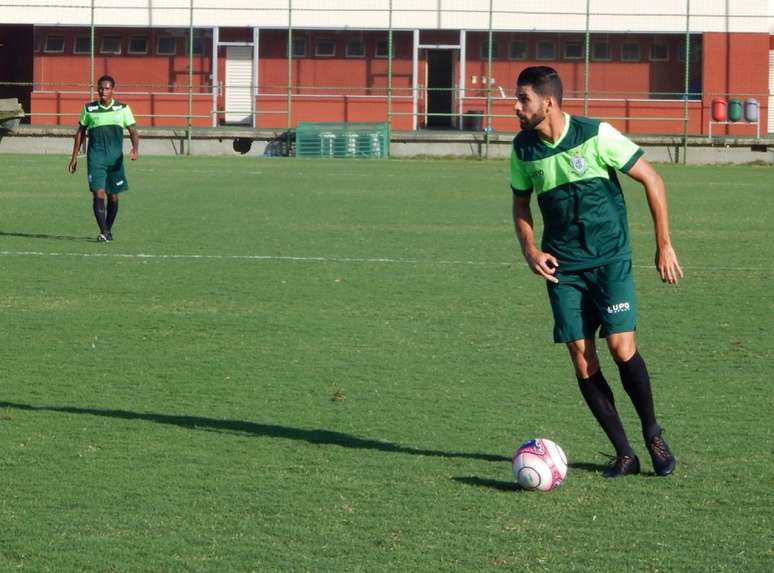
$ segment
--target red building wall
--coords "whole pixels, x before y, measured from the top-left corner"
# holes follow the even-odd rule
[[[753,96],[760,104],[760,134],[766,134],[770,130],[767,124],[768,108],[768,52],[771,41],[769,34],[741,33],[737,34],[705,33],[704,38],[703,79],[703,125],[706,132],[711,115],[711,102],[714,97],[735,98],[743,101]],[[756,127],[743,121],[736,124],[714,126],[713,134],[727,134],[739,136],[755,136]]]
[[[598,61],[592,56],[589,71],[589,114],[607,119],[628,133],[682,134],[683,130],[684,48],[682,35],[594,34],[591,42],[608,42],[610,61]],[[387,121],[387,59],[375,57],[377,44],[387,39],[387,32],[323,31],[294,31],[294,39],[305,41],[306,53],[291,62],[292,82],[291,127],[302,121]],[[482,78],[492,77],[492,128],[509,133],[517,129],[512,110],[515,80],[520,70],[529,65],[549,65],[557,69],[565,82],[565,105],[572,113],[583,113],[584,61],[582,53],[572,58],[564,52],[565,45],[584,42],[583,34],[527,33],[496,33],[491,75],[483,45],[488,36],[483,32],[467,32],[463,111],[485,111],[487,90]],[[97,47],[104,35],[120,35],[123,53],[95,57],[95,77],[108,72],[117,78],[117,96],[131,104],[141,125],[186,125],[188,76],[185,31],[178,31],[177,52],[169,57],[155,54],[157,38],[169,31],[117,29],[98,30]],[[762,133],[766,133],[767,75],[769,40],[768,34],[707,34],[691,40],[690,91],[704,91],[704,97],[689,102],[689,134],[707,133],[711,100],[715,95],[729,93],[756,97],[761,105]],[[42,124],[74,124],[81,107],[88,97],[89,55],[72,53],[76,36],[87,34],[89,29],[36,28],[32,122]],[[288,92],[287,32],[282,30],[260,30],[256,124],[259,128],[284,129],[287,125]],[[412,32],[398,31],[394,32],[392,129],[412,129]],[[194,126],[212,126],[211,65],[211,37],[203,38],[204,54],[194,57]],[[452,31],[422,31],[419,39],[422,44],[457,44],[460,33]],[[219,48],[217,109],[222,112],[225,106],[225,47]],[[128,37],[144,33],[148,38],[148,55],[127,55]],[[424,111],[427,50],[420,50],[418,110]],[[64,34],[65,52],[53,55],[42,50],[47,34]],[[251,29],[221,29],[220,41],[252,41]],[[716,126],[713,132],[752,136],[756,129],[749,125]],[[335,41],[335,53],[328,58],[314,54],[318,38]],[[555,42],[556,54],[552,60],[537,59],[538,42]],[[623,44],[634,42],[641,47],[638,61],[622,61]],[[348,40],[361,39],[366,49],[363,58],[346,54]],[[650,50],[654,43],[668,46],[666,61],[651,61]],[[509,45],[514,40],[526,43],[526,53],[514,60]],[[451,75],[456,83],[459,70],[458,51],[454,51]],[[460,107],[455,95],[452,112],[456,113]],[[424,125],[425,115],[418,116],[419,126]]]

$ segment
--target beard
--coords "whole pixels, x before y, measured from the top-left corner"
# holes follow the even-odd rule
[[[519,116],[518,117],[521,129],[524,130],[533,130],[541,123],[546,119],[544,114],[537,113],[530,118]]]

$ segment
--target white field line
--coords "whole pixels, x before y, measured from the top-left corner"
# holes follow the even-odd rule
[[[290,262],[347,263],[415,264],[436,265],[485,266],[507,266],[524,264],[520,259],[509,262],[464,260],[427,260],[396,258],[315,256],[246,255],[198,254],[187,254],[103,253],[80,253],[29,251],[0,251],[0,256],[7,257],[68,257],[91,258],[114,258],[144,260],[239,260]],[[709,271],[757,272],[774,270],[770,268],[754,267],[728,267],[714,266],[706,268],[693,268],[689,270]],[[655,265],[633,265],[633,268],[644,269],[655,269]]]

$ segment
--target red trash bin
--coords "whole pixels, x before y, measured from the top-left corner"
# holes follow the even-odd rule
[[[713,99],[711,105],[711,112],[712,120],[716,122],[722,122],[727,121],[727,101],[723,98],[717,97]]]

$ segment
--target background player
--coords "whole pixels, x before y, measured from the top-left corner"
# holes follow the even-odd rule
[[[546,280],[554,321],[554,341],[567,344],[582,395],[615,448],[617,457],[603,473],[606,478],[639,473],[641,465],[627,438],[610,389],[600,369],[594,338],[598,328],[618,366],[622,383],[639,416],[646,445],[657,475],[670,475],[676,464],[656,419],[649,376],[635,341],[636,309],[626,210],[616,170],[622,171],[643,185],[655,227],[656,245],[656,267],[663,281],[674,285],[683,275],[669,235],[666,194],[662,179],[643,157],[641,149],[607,123],[562,112],[562,83],[555,69],[540,66],[524,69],[518,77],[515,110],[522,130],[514,140],[511,161],[514,228],[529,269]],[[540,250],[535,246],[529,197],[535,192],[545,224]]]
[[[116,83],[111,76],[104,75],[98,81],[99,100],[87,103],[81,111],[78,129],[75,134],[72,156],[67,169],[71,173],[76,173],[78,156],[84,136],[88,132],[87,166],[89,187],[93,195],[93,210],[99,229],[98,241],[107,242],[113,239],[112,228],[117,216],[119,203],[119,193],[129,189],[123,166],[123,129],[128,128],[131,141],[131,160],[137,160],[139,152],[139,137],[134,118],[129,106],[113,99],[113,91]],[[107,209],[105,204],[107,196]]]

